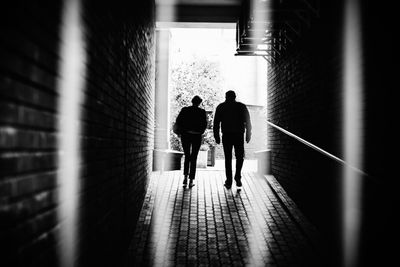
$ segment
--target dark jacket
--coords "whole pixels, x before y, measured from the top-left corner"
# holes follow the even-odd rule
[[[221,124],[221,130],[223,134],[236,133],[243,133],[247,130],[247,133],[251,133],[252,127],[249,112],[245,104],[235,101],[225,101],[217,106],[214,118],[213,128],[214,136],[219,136],[220,126]]]
[[[176,120],[176,122],[179,126],[182,132],[182,133],[203,134],[207,126],[207,118],[205,110],[195,106],[190,106],[188,107],[183,107],[180,112]]]

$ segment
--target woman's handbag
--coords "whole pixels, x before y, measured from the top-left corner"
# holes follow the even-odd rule
[[[175,122],[173,125],[173,132],[178,135],[182,134],[181,133],[181,130],[178,124]]]

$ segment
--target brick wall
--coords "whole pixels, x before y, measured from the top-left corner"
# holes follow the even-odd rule
[[[268,91],[267,102],[269,120],[279,126],[336,156],[342,158],[342,110],[343,100],[341,91],[342,73],[342,31],[342,12],[340,4],[330,3],[324,1],[321,5],[320,16],[284,54],[273,64],[268,68]],[[327,250],[332,266],[339,266],[341,254],[341,165],[335,161],[284,134],[272,127],[268,127],[268,140],[271,151],[271,171],[280,183],[304,213],[321,232],[329,247]]]
[[[319,79],[320,64],[316,62],[310,62],[310,56],[309,51],[292,51],[274,67],[269,69],[268,115],[270,121],[283,128],[335,155],[340,156],[340,132],[341,128],[340,121],[340,102],[335,92],[339,91],[334,77],[327,73],[324,79]],[[312,221],[316,225],[327,232],[337,229],[340,222],[339,200],[340,182],[338,178],[340,166],[326,157],[272,127],[268,127],[268,143],[271,150],[271,171],[288,193]],[[333,65],[323,67],[335,69],[335,59],[326,59],[326,62],[332,61]]]
[[[153,46],[154,14],[154,0],[136,4],[115,0],[112,5],[103,5],[94,1],[85,1],[83,8],[84,33],[87,54],[85,100],[81,108],[82,120],[82,159],[79,196],[70,196],[79,198],[78,244],[79,256],[78,263],[83,266],[110,266],[112,262],[118,266],[126,249],[142,204],[152,166],[154,90],[154,50]],[[0,220],[1,266],[56,266],[57,233],[59,229],[58,208],[58,134],[57,130],[59,93],[57,86],[60,41],[60,23],[62,6],[60,1],[45,1],[37,2],[15,1],[14,6],[3,7],[1,12],[0,61]]]

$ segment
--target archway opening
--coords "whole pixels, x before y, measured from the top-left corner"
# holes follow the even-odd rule
[[[267,100],[267,62],[263,57],[235,56],[236,48],[236,31],[235,24],[225,23],[157,23],[156,75],[155,146],[155,170],[163,169],[164,170],[179,169],[182,148],[179,137],[172,132],[172,125],[180,109],[191,104],[190,100],[195,95],[200,95],[203,99],[201,106],[207,111],[208,119],[208,127],[203,137],[201,153],[206,155],[198,158],[206,160],[198,162],[199,167],[208,170],[222,170],[224,166],[224,157],[222,145],[217,145],[213,137],[212,124],[216,106],[225,100],[225,91],[234,90],[237,96],[237,100],[245,104],[249,110],[253,128],[251,142],[245,144],[245,160],[243,171],[257,171],[260,167],[258,158],[260,153],[267,150],[266,106]]]

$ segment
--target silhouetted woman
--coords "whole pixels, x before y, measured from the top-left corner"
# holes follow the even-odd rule
[[[179,129],[181,141],[184,152],[184,172],[183,170],[184,178],[183,185],[187,186],[188,177],[190,181],[189,184],[190,187],[194,186],[193,180],[195,179],[197,159],[198,154],[201,144],[202,139],[202,135],[207,127],[207,121],[205,109],[199,108],[199,106],[202,101],[202,99],[197,95],[192,98],[192,106],[184,107],[181,110],[176,120],[176,125],[177,123]]]

